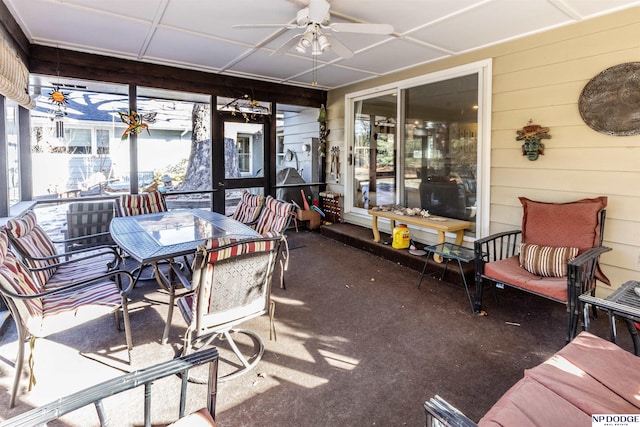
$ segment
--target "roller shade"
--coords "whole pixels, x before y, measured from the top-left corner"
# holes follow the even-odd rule
[[[36,104],[27,91],[28,85],[29,72],[27,68],[15,51],[10,47],[4,39],[0,39],[0,93],[6,97],[16,102],[23,107],[30,109],[34,108]]]

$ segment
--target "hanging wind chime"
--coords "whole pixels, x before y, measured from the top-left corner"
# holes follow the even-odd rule
[[[59,84],[55,86],[53,91],[49,93],[49,101],[57,108],[53,111],[53,115],[52,119],[55,123],[56,131],[56,138],[64,138],[64,124],[63,119],[67,114],[66,109],[66,105],[69,103],[68,94],[62,92],[60,89]]]

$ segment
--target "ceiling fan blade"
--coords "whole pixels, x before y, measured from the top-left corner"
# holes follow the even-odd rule
[[[330,29],[337,32],[355,32],[359,33],[382,34],[389,34],[393,33],[394,29],[392,25],[388,24],[380,24],[358,23],[336,23],[329,25]]]
[[[299,28],[301,27],[295,24],[238,24],[236,25],[232,25],[232,28],[246,29],[249,28],[274,28],[295,29]]]
[[[277,49],[270,54],[270,56],[278,55],[282,55],[289,51],[292,48],[297,44],[300,38],[301,34],[297,34],[292,37],[286,42]]]
[[[316,23],[321,23],[325,21],[329,12],[330,4],[325,0],[309,0],[308,11],[309,9],[309,18],[311,22]]]
[[[334,36],[330,34],[325,34],[330,39],[331,49],[339,56],[344,59],[350,58],[354,56],[354,53],[346,46]]]

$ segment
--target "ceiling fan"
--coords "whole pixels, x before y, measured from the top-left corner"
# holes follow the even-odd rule
[[[392,25],[386,24],[354,23],[330,23],[330,3],[326,0],[309,0],[308,6],[297,12],[295,24],[256,24],[234,25],[233,28],[269,28],[304,29],[303,33],[296,34],[270,55],[281,55],[295,47],[299,53],[305,53],[310,47],[312,55],[316,56],[332,48],[336,54],[343,58],[348,58],[354,56],[353,52],[328,31],[338,32],[350,32],[374,34],[391,34],[394,30]]]

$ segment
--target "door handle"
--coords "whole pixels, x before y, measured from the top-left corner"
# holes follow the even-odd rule
[[[218,187],[224,187],[225,185],[225,183],[224,182],[220,182],[219,180],[218,185]]]

